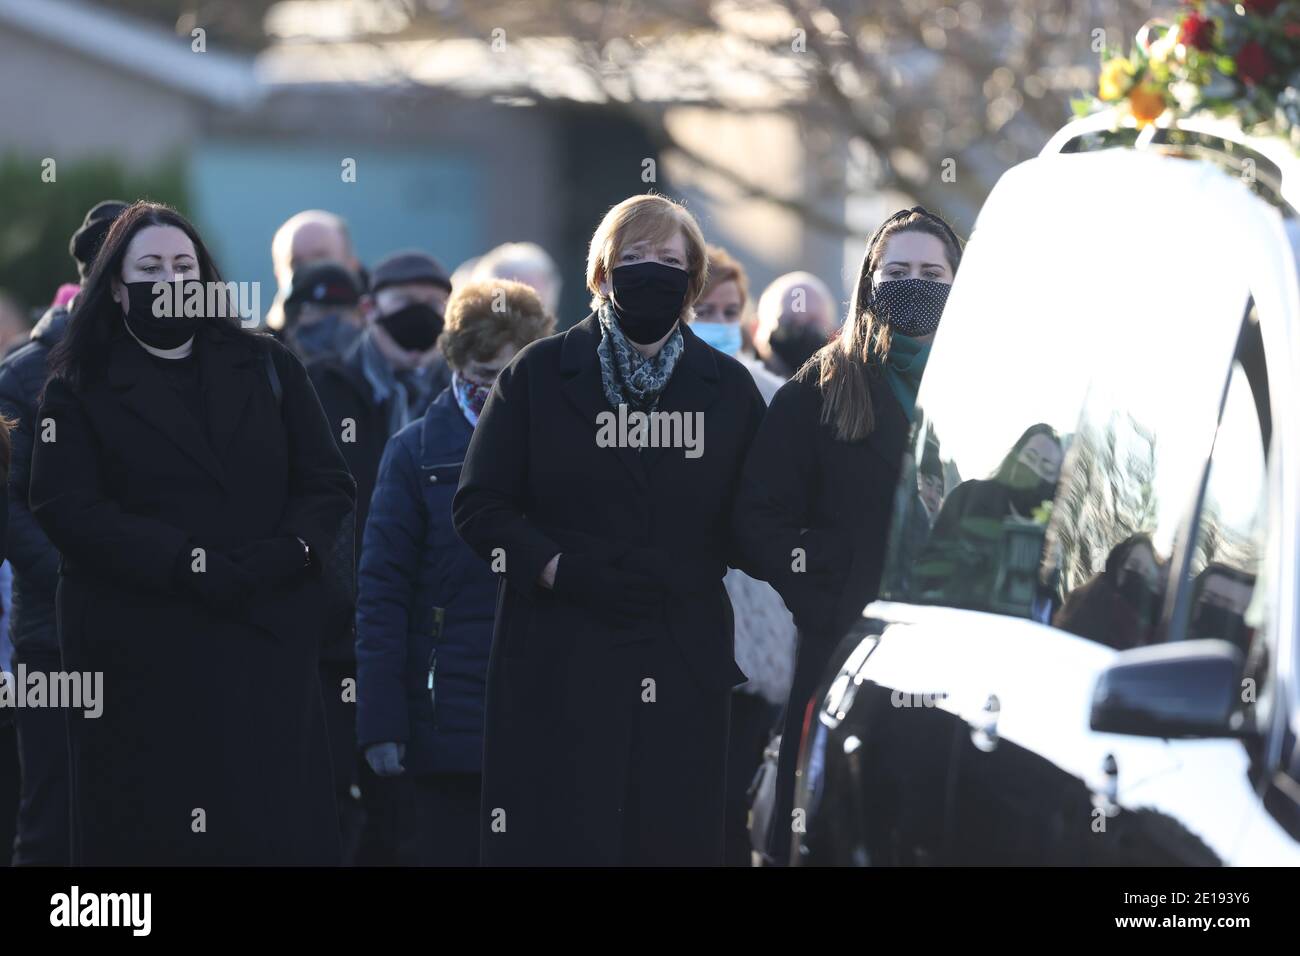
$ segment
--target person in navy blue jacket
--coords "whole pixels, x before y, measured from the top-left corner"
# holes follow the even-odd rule
[[[453,373],[451,385],[439,394],[422,418],[399,430],[385,447],[364,533],[360,567],[356,645],[358,684],[358,743],[373,771],[380,776],[410,774],[417,794],[416,822],[419,862],[425,866],[472,866],[478,863],[478,822],[486,677],[499,577],[460,540],[452,523],[452,500],[477,417],[498,373],[524,345],[551,332],[554,323],[529,285],[502,279],[491,279],[458,286],[448,303],[440,344]]]

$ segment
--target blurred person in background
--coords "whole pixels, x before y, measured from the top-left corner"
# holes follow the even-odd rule
[[[357,640],[358,742],[371,769],[379,776],[407,775],[414,788],[417,859],[422,866],[477,866],[479,857],[478,825],[481,779],[484,700],[498,579],[458,537],[452,525],[452,499],[478,416],[498,374],[521,347],[553,331],[554,321],[530,286],[509,280],[488,279],[457,287],[449,301],[441,345],[453,372],[452,384],[435,399],[421,420],[406,425],[388,444],[380,469],[366,528],[359,574]]]
[[[31,326],[24,312],[17,302],[0,291],[0,358],[15,348],[27,340],[31,330]]]
[[[0,866],[8,865],[8,848],[15,845],[21,794],[21,771],[14,713],[20,708],[0,707]],[[12,648],[9,638],[10,622],[8,597],[0,608],[0,691],[7,694],[17,689],[6,685],[13,671]],[[0,496],[0,591],[7,590],[10,576],[8,563],[4,560],[8,509],[8,496]],[[8,481],[12,421],[0,417],[0,479]]]
[[[453,506],[456,530],[485,563],[503,574],[488,675],[480,844],[485,865],[720,865],[723,861],[727,733],[732,688],[746,679],[734,661],[732,610],[722,581],[733,550],[728,517],[742,462],[765,408],[752,377],[739,363],[702,343],[687,323],[706,281],[707,259],[700,228],[688,210],[664,197],[647,193],[611,207],[591,238],[586,272],[594,313],[565,332],[526,346],[500,374],[474,431]],[[682,427],[654,446],[613,423],[637,413],[667,415],[698,429],[703,446],[687,438]]]
[[[828,286],[819,278],[807,272],[792,272],[781,276],[770,283],[759,298],[756,321],[752,335],[755,350],[769,371],[787,380],[834,335],[838,328],[839,307]]]
[[[170,315],[163,305],[188,282],[219,283],[222,277],[194,227],[169,207],[139,201],[118,216],[105,238],[59,345],[50,353],[50,374],[37,415],[43,433],[32,449],[30,511],[61,554],[56,602],[63,667],[102,675],[111,700],[97,714],[69,710],[74,865],[240,864],[327,865],[339,863],[340,851],[318,667],[321,641],[355,610],[322,571],[353,509],[355,487],[302,365],[274,338],[242,328],[232,304],[224,315]]]
[[[747,276],[741,264],[720,247],[708,246],[709,273],[705,289],[694,309],[695,317],[691,324],[692,330],[709,345],[733,357],[750,371],[765,402],[769,402],[786,379],[769,372],[754,352],[750,331],[754,323],[748,321],[749,291]]]
[[[775,395],[746,463],[734,515],[734,530],[751,568],[780,592],[798,627],[796,667],[784,719],[771,828],[766,841],[768,858],[777,864],[789,861],[795,765],[806,706],[837,641],[879,589],[891,513],[923,370],[962,252],[960,242],[945,221],[917,206],[892,215],[868,238],[844,333],[815,354]]]
[[[9,623],[16,659],[32,671],[51,672],[62,670],[55,606],[59,553],[29,512],[29,484],[39,398],[48,376],[50,351],[63,339],[70,318],[67,306],[52,305],[32,329],[28,342],[14,350],[0,364],[0,414],[14,420],[8,490],[10,524],[8,554],[13,574]],[[68,731],[64,713],[50,708],[23,708],[16,711],[22,785],[17,838],[13,850],[14,865],[69,865],[69,828]],[[109,227],[128,206],[118,200],[105,200],[91,208],[68,244],[81,281],[85,281]]]
[[[751,852],[747,821],[750,807],[748,790],[790,689],[794,666],[795,625],[779,594],[769,585],[731,567],[723,580],[734,610],[736,662],[750,680],[732,691],[726,787],[726,864],[734,866],[750,866]],[[722,248],[710,246],[708,250],[708,280],[695,307],[691,330],[706,343],[736,359],[749,370],[766,403],[785,382],[767,370],[759,360],[742,352],[748,293],[748,279],[743,267]]]
[[[301,266],[293,274],[284,304],[283,342],[305,363],[338,356],[348,351],[362,333],[365,323],[362,306],[362,293],[359,281],[349,269],[340,263],[318,261]]]
[[[453,289],[458,288],[461,284],[466,284],[473,280],[475,270],[482,256],[475,256],[461,262],[452,273],[450,279],[451,285]]]
[[[529,242],[513,242],[499,245],[477,260],[471,278],[478,280],[494,278],[510,279],[524,283],[536,291],[546,312],[554,317],[558,313],[562,283],[559,271],[554,261],[539,244]]]
[[[367,273],[355,253],[346,221],[338,215],[322,210],[306,210],[296,214],[283,223],[273,236],[271,250],[273,269],[277,284],[277,293],[266,314],[265,326],[279,335],[284,325],[284,300],[290,291],[293,273],[300,267],[313,262],[328,261],[342,264],[356,276],[364,292],[368,279]]]
[[[450,379],[443,380],[434,367],[443,360],[436,346],[443,327],[443,313],[452,286],[440,262],[421,251],[394,253],[377,263],[373,272],[370,315],[363,331],[344,353],[312,362],[307,368],[340,449],[357,484],[356,541],[361,543],[380,462],[389,439],[411,421],[418,421]],[[322,675],[347,860],[366,865],[395,865],[409,832],[406,808],[412,807],[409,788],[401,779],[381,780],[373,776],[357,752],[354,697],[349,691],[356,676],[354,628],[327,640],[322,655]],[[359,785],[365,815],[362,821],[351,791]],[[362,826],[355,840],[352,831]]]

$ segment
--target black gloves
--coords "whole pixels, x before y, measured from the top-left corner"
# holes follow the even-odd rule
[[[206,546],[192,541],[183,549],[174,572],[177,588],[195,597],[208,608],[228,616],[243,618],[247,616],[248,604],[254,594],[268,590],[293,578],[305,569],[306,559],[301,542],[291,536],[255,541],[232,550]],[[197,559],[192,552],[197,548],[204,552],[202,570],[195,570]]]
[[[247,601],[252,592],[254,582],[245,569],[218,551],[202,547],[191,542],[181,552],[173,574],[179,589],[192,595],[210,609],[231,616],[242,617],[247,610]],[[195,547],[203,550],[203,561],[197,570],[198,559],[193,553]]]
[[[662,605],[663,589],[649,576],[640,572],[619,568],[580,553],[564,552],[559,558],[552,590],[557,597],[579,604],[593,611],[605,621],[616,626],[633,624],[644,620]]]
[[[255,541],[228,552],[227,557],[242,567],[258,590],[263,590],[294,578],[306,568],[306,558],[302,543],[295,537],[280,537]]]

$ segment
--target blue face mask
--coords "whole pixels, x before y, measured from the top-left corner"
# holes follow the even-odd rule
[[[721,352],[734,356],[740,352],[742,342],[740,326],[739,322],[697,322],[691,323],[691,329],[702,341]]]
[[[344,321],[340,314],[334,313],[323,317],[308,325],[296,324],[288,334],[288,338],[292,347],[304,361],[324,356],[342,354],[356,339],[362,331],[354,323]]]

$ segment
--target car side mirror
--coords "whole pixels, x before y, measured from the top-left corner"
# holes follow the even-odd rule
[[[1111,666],[1101,674],[1095,686],[1089,724],[1093,731],[1163,738],[1240,737],[1243,725],[1240,709],[1240,682],[1243,666],[1241,651],[1229,642],[1209,639],[1182,641],[1136,648],[1119,653]]]

